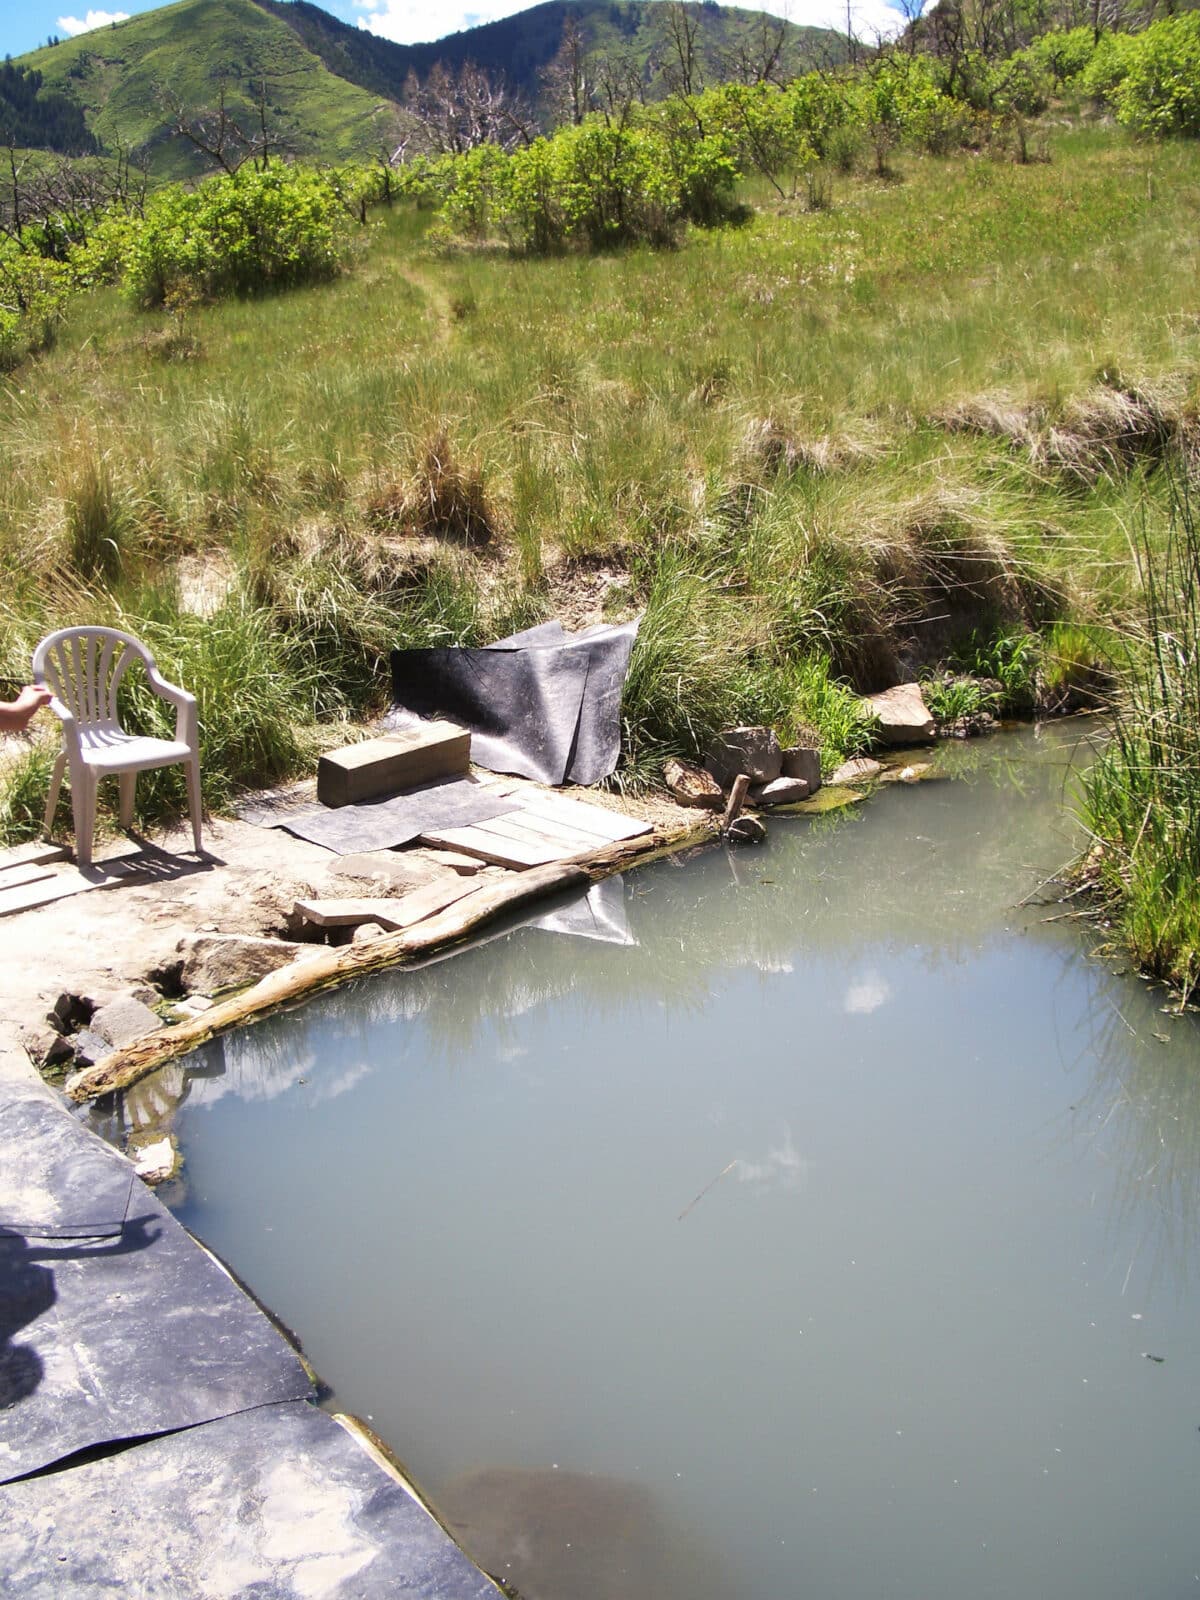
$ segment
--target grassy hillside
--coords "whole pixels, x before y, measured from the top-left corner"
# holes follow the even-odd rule
[[[39,633],[77,618],[122,620],[152,637],[169,669],[201,693],[211,800],[298,759],[294,726],[364,708],[385,692],[381,661],[391,644],[482,640],[549,614],[573,621],[646,612],[626,702],[624,782],[652,779],[665,749],[694,754],[715,726],[768,718],[786,731],[816,723],[831,758],[864,738],[831,674],[862,690],[945,661],[1059,685],[1094,658],[1098,635],[1122,622],[1131,589],[1126,529],[1162,513],[1165,441],[1194,439],[1200,369],[1200,148],[1189,142],[1146,147],[1101,129],[1054,133],[1049,163],[1021,166],[986,158],[903,158],[892,181],[835,174],[829,209],[766,203],[743,230],[689,233],[680,250],[538,260],[427,248],[428,214],[400,206],[384,216],[355,272],[326,287],[175,313],[136,313],[107,290],[78,301],[53,350],[5,380],[0,415],[0,666],[19,679]],[[122,574],[110,590],[77,575],[80,541],[110,542]],[[36,812],[40,758],[4,804],[9,828]],[[454,541],[447,511],[467,500],[481,515],[478,545]]]
[[[47,91],[60,91],[83,106],[89,129],[109,151],[123,143],[150,155],[156,175],[176,178],[206,170],[206,164],[188,144],[172,135],[160,93],[165,87],[187,108],[214,106],[223,84],[230,110],[252,122],[259,83],[266,80],[273,125],[288,136],[298,154],[337,160],[372,152],[388,140],[396,109],[378,96],[335,75],[304,47],[294,30],[250,0],[182,0],[178,3],[34,52],[20,62],[41,72]]]

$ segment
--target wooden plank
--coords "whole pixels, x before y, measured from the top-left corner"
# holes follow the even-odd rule
[[[69,852],[67,847],[39,840],[15,846],[0,851],[0,870],[20,865],[42,865],[67,859]]]
[[[550,848],[507,838],[490,830],[481,823],[469,827],[443,830],[437,833],[423,834],[420,842],[438,847],[447,847],[474,856],[483,861],[517,870],[550,864],[561,859],[561,852]]]
[[[318,760],[317,799],[332,808],[396,792],[440,778],[463,775],[469,771],[470,732],[449,722],[438,721],[325,753]]]
[[[603,842],[597,835],[587,835],[540,817],[530,811],[520,811],[489,820],[485,825],[489,830],[509,838],[523,839],[557,849],[559,860],[595,849]]]
[[[7,889],[0,888],[0,917],[38,908],[92,889],[114,887],[124,882],[137,880],[139,863],[135,857],[97,863],[87,869],[70,868],[34,882]]]
[[[30,863],[7,866],[0,866],[0,891],[35,882],[55,875],[52,864],[39,865]]]
[[[540,814],[611,842],[619,842],[641,836],[652,830],[652,823],[544,790],[536,790],[527,798],[522,796],[522,808]]]

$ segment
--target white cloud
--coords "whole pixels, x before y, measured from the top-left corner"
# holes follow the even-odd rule
[[[784,1125],[782,1143],[769,1149],[766,1158],[760,1162],[737,1161],[737,1178],[739,1182],[763,1186],[777,1186],[786,1190],[798,1189],[806,1178],[809,1164],[795,1149],[790,1128]]]
[[[88,10],[83,20],[75,17],[61,17],[57,19],[57,26],[63,32],[73,37],[118,22],[128,20],[129,14],[121,11],[111,12],[100,10]]]
[[[892,987],[887,980],[874,973],[868,973],[863,979],[849,987],[844,998],[843,1007],[844,1012],[851,1015],[862,1015],[872,1013],[886,1003],[893,993]]]
[[[354,0],[355,7],[368,13],[358,21],[359,27],[402,44],[429,42],[487,22],[498,20],[528,8],[529,0],[495,0],[489,5],[451,10],[438,0]],[[775,4],[769,3],[760,8],[798,25],[830,28],[843,33],[846,27],[846,0],[782,0]],[[871,43],[877,36],[897,33],[904,23],[900,12],[883,0],[850,0],[852,25],[858,37]]]

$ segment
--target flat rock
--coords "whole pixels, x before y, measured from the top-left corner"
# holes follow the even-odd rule
[[[184,937],[178,947],[183,956],[182,981],[186,991],[210,995],[251,984],[302,956],[311,955],[314,948],[299,943],[237,934],[198,934]]]
[[[864,698],[862,704],[865,710],[879,720],[878,736],[883,743],[890,745],[901,745],[933,741],[935,734],[935,722],[924,701],[920,685],[912,681]]]
[[[821,761],[819,749],[809,746],[795,746],[783,749],[781,774],[784,778],[803,779],[808,785],[808,790],[811,795],[821,786]]]
[[[720,785],[709,772],[690,763],[671,757],[664,763],[663,774],[666,785],[673,797],[682,805],[719,809],[723,804],[724,796]]]
[[[411,852],[400,853],[384,850],[346,855],[331,861],[328,871],[333,876],[364,882],[386,885],[389,892],[404,892],[426,886],[438,877],[437,869],[430,862],[415,858]]]
[[[89,1023],[89,1031],[97,1035],[113,1048],[121,1048],[162,1026],[162,1020],[157,1013],[140,1000],[130,996],[124,996],[107,1003],[95,1011]]]
[[[750,800],[756,805],[767,808],[783,804],[795,803],[808,797],[810,790],[808,782],[804,778],[781,777],[768,784],[750,788]]]
[[[831,786],[840,786],[848,784],[867,782],[877,778],[883,770],[883,763],[868,757],[856,757],[845,762],[830,775],[827,783]]]
[[[108,1041],[87,1027],[75,1035],[71,1041],[74,1053],[75,1062],[83,1069],[92,1066],[112,1053],[112,1047]]]
[[[739,774],[747,775],[753,784],[768,784],[781,776],[783,753],[779,741],[772,729],[761,726],[724,730],[714,738],[706,754],[704,766],[723,788],[728,789]]]

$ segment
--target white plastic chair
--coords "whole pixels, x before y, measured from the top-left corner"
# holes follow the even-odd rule
[[[201,853],[201,805],[197,708],[194,696],[163,679],[149,650],[133,636],[107,627],[76,627],[59,630],[40,641],[32,657],[33,682],[49,687],[54,697],[49,708],[62,721],[64,746],[53,769],[43,831],[50,834],[65,769],[69,776],[78,865],[91,864],[99,778],[118,775],[121,827],[127,830],[132,826],[137,771],[185,763],[190,813],[196,853]],[[177,707],[174,741],[127,733],[118,723],[117,690],[133,661],[142,661],[152,691]]]

